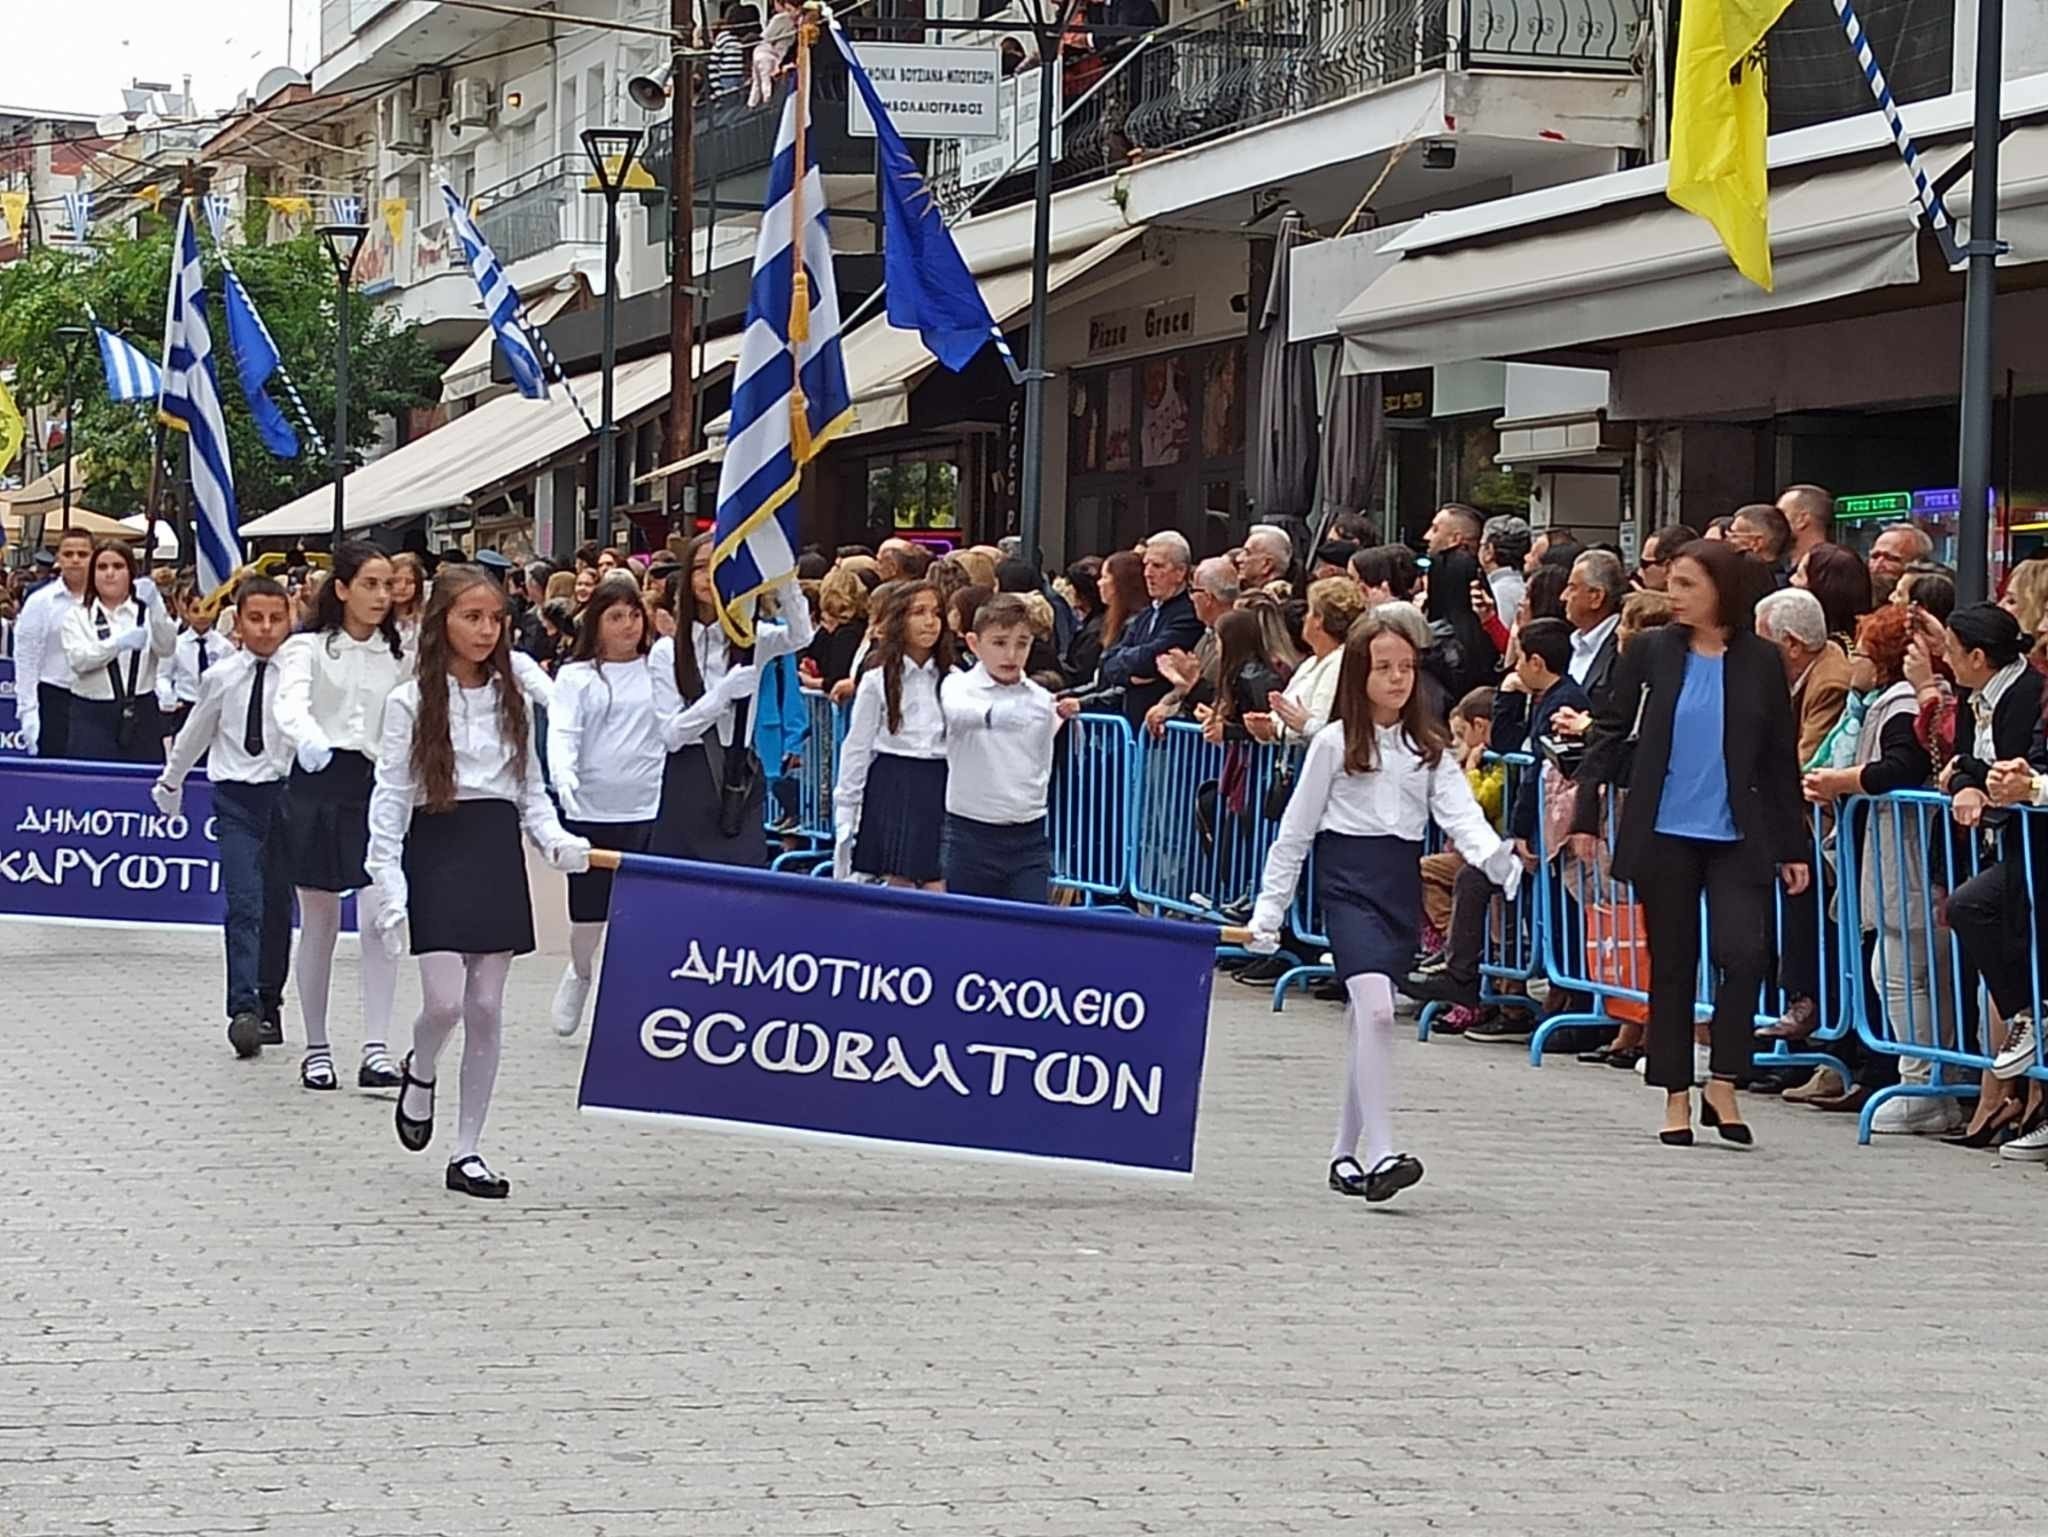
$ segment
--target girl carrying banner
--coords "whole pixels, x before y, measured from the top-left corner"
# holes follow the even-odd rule
[[[531,713],[512,669],[506,600],[495,582],[477,566],[453,565],[439,572],[422,618],[417,676],[394,689],[382,721],[382,739],[369,815],[368,866],[380,898],[363,946],[395,958],[408,928],[421,975],[422,1003],[394,1114],[397,1137],[408,1150],[421,1151],[432,1141],[438,1060],[459,1024],[464,1034],[457,1142],[445,1176],[446,1188],[481,1198],[504,1198],[511,1186],[480,1157],[479,1144],[501,1056],[504,993],[512,958],[534,949],[533,918],[521,840],[522,829],[553,867],[577,876],[588,869],[590,843],[563,830],[549,801],[538,761]]]
[[[366,869],[369,806],[387,699],[412,670],[391,608],[392,563],[364,541],[344,541],[335,552],[331,576],[320,587],[311,627],[289,640],[279,653],[276,711],[279,726],[294,749],[295,764],[288,783],[286,817],[292,879],[300,911],[299,996],[308,1043],[300,1080],[307,1089],[329,1091],[339,1088],[326,1029],[332,964],[345,893],[358,892],[358,928],[367,937],[376,926],[380,899]],[[357,1082],[361,1088],[394,1088],[401,1081],[386,1048],[397,978],[397,963],[381,946],[367,938],[361,948],[364,1041]]]
[[[945,726],[938,685],[953,668],[953,639],[945,623],[938,588],[927,580],[897,583],[880,618],[878,636],[857,687],[834,792],[835,872],[842,879],[854,874],[880,878],[888,885],[941,889],[941,840],[947,778]]]
[[[64,615],[59,639],[72,671],[68,756],[85,760],[162,764],[164,760],[164,734],[156,692],[159,665],[175,653],[178,630],[153,581],[137,577],[133,556],[123,543],[104,540],[93,552],[85,600]]]
[[[1489,825],[1448,742],[1448,733],[1417,686],[1417,664],[1430,639],[1427,623],[1412,605],[1398,602],[1379,605],[1353,624],[1346,641],[1336,696],[1336,718],[1312,738],[1271,851],[1251,924],[1251,949],[1262,954],[1276,950],[1305,858],[1314,844],[1317,890],[1338,974],[1348,992],[1349,1064],[1328,1183],[1338,1193],[1382,1202],[1423,1177],[1420,1161],[1394,1149],[1389,1110],[1395,977],[1403,975],[1414,953],[1420,910],[1420,859],[1425,829],[1432,816],[1464,858],[1513,896],[1522,872],[1513,850]]]

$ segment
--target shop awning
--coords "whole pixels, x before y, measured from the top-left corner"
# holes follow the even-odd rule
[[[467,505],[476,498],[558,458],[589,439],[590,433],[562,387],[557,385],[545,401],[529,400],[515,393],[496,398],[351,473],[345,482],[345,526],[350,532]],[[670,390],[669,357],[665,352],[618,367],[615,380],[615,418],[622,423],[661,404]],[[332,527],[332,491],[326,486],[241,526],[244,537],[289,537],[324,534]],[[594,422],[600,413],[601,379],[593,372],[571,380],[569,387]],[[710,341],[705,350],[705,377],[737,360],[739,336]]]

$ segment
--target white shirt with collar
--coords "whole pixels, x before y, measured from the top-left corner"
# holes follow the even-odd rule
[[[1975,725],[1972,754],[1988,765],[1996,761],[1994,722],[1996,710],[2005,693],[2029,666],[2027,658],[2023,656],[1996,672],[1982,688],[1973,694],[1971,701]]]
[[[691,623],[690,637],[705,692],[694,702],[684,701],[675,679],[675,638],[665,636],[655,642],[648,659],[653,685],[655,710],[667,750],[672,753],[702,742],[715,728],[718,741],[723,748],[732,748],[739,695],[728,698],[719,687],[729,670],[730,641],[718,624]],[[756,623],[753,666],[761,669],[777,657],[805,650],[816,634],[807,603],[792,579],[778,593],[787,621]],[[754,689],[744,695],[751,700]]]
[[[74,675],[61,643],[63,618],[83,604],[83,595],[73,593],[59,577],[36,589],[25,602],[17,621],[14,644],[18,702],[22,714],[36,714],[35,695],[38,684],[46,684],[70,690]]]
[[[652,821],[658,813],[666,752],[656,719],[652,670],[647,656],[624,662],[583,662],[564,665],[554,685],[554,701],[549,710],[547,748],[549,767],[565,813],[577,821],[605,823]]]
[[[1568,665],[1568,672],[1573,681],[1584,685],[1598,655],[1602,648],[1619,627],[1620,615],[1616,612],[1584,632],[1574,630],[1571,642],[1572,652]]]
[[[838,773],[833,795],[834,827],[841,842],[849,841],[859,828],[867,778],[876,754],[924,760],[944,760],[947,756],[945,720],[940,701],[942,675],[935,655],[919,665],[905,659],[901,668],[901,728],[892,731],[888,726],[885,679],[879,666],[860,675],[846,732],[840,751]]]
[[[236,649],[209,666],[191,711],[173,746],[159,783],[165,790],[178,791],[202,753],[207,757],[207,778],[215,783],[267,784],[286,779],[293,764],[293,748],[275,717],[281,670],[276,657],[261,659]],[[259,719],[261,751],[252,754],[247,747],[251,697],[260,680],[262,690]]]
[[[158,702],[167,710],[194,704],[198,699],[202,680],[206,671],[235,654],[232,642],[212,627],[202,633],[188,629],[180,631],[174,652],[158,678]]]
[[[65,611],[60,636],[64,655],[73,673],[69,688],[79,699],[113,701],[117,692],[110,666],[119,668],[121,689],[139,696],[155,692],[159,665],[175,651],[177,628],[159,599],[140,606],[133,597],[109,609],[96,599]],[[114,644],[139,624],[145,626],[148,640],[139,652],[119,652]]]
[[[330,631],[309,631],[292,636],[279,651],[280,683],[277,706],[278,720],[294,749],[307,744],[356,753],[375,761],[384,738],[383,717],[391,693],[414,674],[414,659],[409,655],[394,656],[381,629],[360,642],[340,628]]]
[[[1283,692],[1284,697],[1304,708],[1308,718],[1298,733],[1274,717],[1283,740],[1296,742],[1312,739],[1329,720],[1334,708],[1336,688],[1341,673],[1343,647],[1339,646],[1322,657],[1312,657],[1295,670]]]
[[[1509,566],[1502,566],[1488,573],[1486,578],[1499,620],[1503,626],[1512,626],[1526,592],[1526,583],[1522,573]]]
[[[1026,677],[1006,686],[993,679],[979,663],[968,672],[949,675],[940,686],[949,768],[945,810],[950,814],[992,825],[1021,825],[1045,817],[1059,717],[1052,694]]]

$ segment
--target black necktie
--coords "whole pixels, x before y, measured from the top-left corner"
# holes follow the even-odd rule
[[[249,706],[245,725],[244,746],[246,752],[253,757],[260,757],[264,751],[263,720],[264,687],[267,659],[257,659],[251,684]]]
[[[200,635],[195,637],[198,657],[197,666],[197,675],[203,677],[209,663],[206,636]]]

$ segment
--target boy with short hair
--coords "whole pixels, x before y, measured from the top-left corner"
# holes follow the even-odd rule
[[[264,1045],[282,1045],[281,1007],[289,960],[293,897],[284,835],[286,786],[294,753],[276,719],[277,651],[292,632],[292,602],[283,587],[266,577],[244,579],[237,594],[239,649],[208,666],[189,717],[151,794],[165,816],[180,813],[184,780],[203,753],[212,790],[219,862],[227,903],[225,924],[228,1038],[238,1058],[256,1058]]]
[[[160,671],[157,690],[167,736],[175,736],[182,728],[198,698],[201,682],[209,668],[231,655],[231,642],[215,630],[215,612],[196,591],[188,588],[178,594],[179,613],[183,623],[172,658]]]
[[[978,664],[941,682],[940,699],[946,727],[948,770],[942,868],[946,891],[1044,905],[1050,897],[1050,851],[1045,821],[1056,734],[1079,710],[1078,699],[1057,699],[1024,675],[1034,636],[1028,606],[1015,594],[1002,594],[982,603],[966,641]]]

